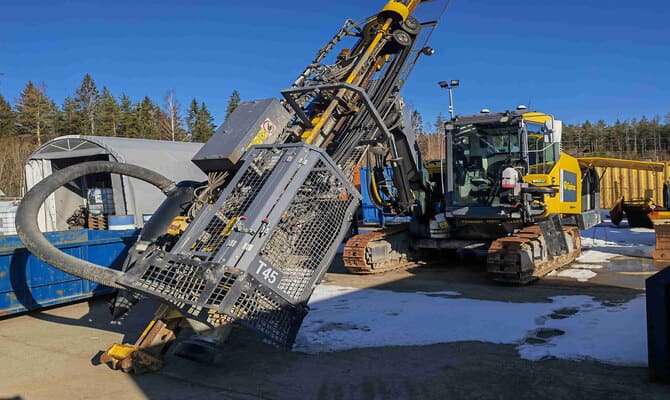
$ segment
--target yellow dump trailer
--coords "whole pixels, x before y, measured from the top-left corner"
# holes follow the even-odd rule
[[[654,203],[660,205],[664,205],[663,192],[664,184],[670,180],[670,162],[652,162],[595,157],[579,158],[581,166],[591,166],[597,169],[600,178],[600,208],[609,209],[623,197],[627,200],[640,199],[652,199]]]

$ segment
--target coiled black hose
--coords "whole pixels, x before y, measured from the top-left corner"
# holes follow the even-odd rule
[[[44,236],[38,226],[37,219],[38,211],[48,196],[71,181],[86,175],[102,173],[113,173],[138,179],[156,186],[168,196],[178,190],[177,185],[172,181],[157,172],[135,165],[108,161],[93,161],[74,165],[58,171],[36,184],[23,198],[17,210],[16,219],[17,233],[28,250],[43,261],[64,272],[111,287],[122,288],[115,280],[124,273],[85,261],[64,253],[51,244]]]

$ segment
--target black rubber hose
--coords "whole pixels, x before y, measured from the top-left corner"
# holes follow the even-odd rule
[[[38,211],[48,196],[71,181],[86,175],[102,173],[112,173],[132,177],[152,184],[160,189],[167,195],[177,190],[176,184],[172,181],[158,173],[136,165],[106,161],[92,161],[71,166],[56,172],[39,182],[23,198],[17,210],[16,219],[17,233],[28,250],[44,262],[64,272],[111,287],[122,288],[116,281],[123,273],[66,254],[59,250],[46,239],[38,227],[37,219]]]

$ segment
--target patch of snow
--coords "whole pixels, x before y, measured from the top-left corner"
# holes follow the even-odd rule
[[[309,303],[311,310],[303,323],[296,340],[293,351],[319,353],[371,347],[423,345],[464,341],[477,341],[518,345],[522,355],[530,359],[538,359],[548,355],[580,359],[592,358],[607,362],[636,364],[646,359],[645,315],[644,302],[618,307],[607,307],[588,296],[567,296],[553,297],[547,303],[517,303],[436,296],[432,293],[404,293],[373,289],[359,289],[325,285],[318,285]],[[525,343],[526,339],[539,329],[553,327],[566,331],[565,335],[549,339],[538,345]],[[569,315],[560,320],[553,320],[551,316],[564,309],[575,309],[578,313]],[[606,336],[602,344],[588,345],[601,340],[596,335]],[[456,292],[442,292],[450,295]]]
[[[618,254],[611,253],[607,253],[602,251],[594,250],[585,250],[577,259],[576,261],[584,263],[606,263],[612,258],[619,256]]]
[[[579,269],[569,268],[571,269],[566,269],[559,272],[558,275],[560,277],[564,277],[577,279],[580,282],[585,282],[597,275],[596,273],[588,269]]]
[[[636,233],[641,233],[645,234],[654,233],[654,229],[650,228],[639,227],[637,228],[631,228],[627,229],[631,232]]]
[[[594,250],[613,255],[650,258],[655,247],[655,234],[653,229],[645,228],[629,228],[625,226],[618,227],[610,223],[605,222],[592,228],[581,231],[582,241],[582,248]]]
[[[619,306],[608,306],[595,302],[589,307],[582,307],[576,314],[564,319],[546,319],[543,328],[548,329],[555,329],[565,332],[563,335],[551,337],[545,344],[524,344],[519,347],[519,352],[524,359],[537,360],[550,356],[567,359],[574,359],[578,360],[593,359],[612,364],[623,365],[647,366],[647,345],[645,328],[646,324],[646,297],[642,295],[627,303]]]
[[[597,269],[601,269],[605,266],[597,264],[582,264],[576,263],[570,265],[571,268],[584,269],[592,269],[590,270]]]

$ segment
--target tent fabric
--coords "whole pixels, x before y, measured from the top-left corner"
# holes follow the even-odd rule
[[[45,177],[51,174],[51,161],[73,159],[101,155],[108,155],[110,160],[143,166],[160,173],[176,182],[185,180],[202,181],[206,180],[206,176],[190,159],[203,147],[203,143],[180,142],[113,137],[69,135],[56,138],[44,144],[31,155],[26,165],[27,185],[28,189]],[[135,215],[136,225],[142,225],[142,214],[152,214],[165,197],[158,189],[144,182],[126,176],[121,179],[116,175],[112,175],[112,185],[115,207],[117,214]],[[47,222],[43,228],[51,228]],[[55,199],[52,206],[55,208]]]
[[[52,171],[51,162],[44,160],[37,160],[29,159],[25,166],[25,174],[26,184],[29,189],[40,181],[46,176],[51,175]],[[56,204],[55,195],[51,194],[45,201],[38,213],[38,225],[42,231],[46,231],[47,232],[56,230]]]

